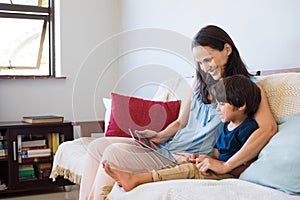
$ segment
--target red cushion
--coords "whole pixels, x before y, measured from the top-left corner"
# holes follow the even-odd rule
[[[131,128],[133,130],[141,130],[148,129],[156,131],[160,131],[167,127],[170,123],[177,119],[179,112],[181,102],[180,100],[164,102],[160,101],[156,101],[146,100],[139,98],[133,97],[112,93],[112,104],[111,111],[110,120],[107,131],[105,136],[131,137],[127,128]]]

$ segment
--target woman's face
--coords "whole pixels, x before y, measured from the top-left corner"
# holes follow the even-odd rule
[[[225,69],[225,66],[228,60],[228,58],[231,52],[231,46],[227,44],[225,44],[224,49],[221,51],[212,48],[208,46],[197,46],[192,49],[193,51],[193,55],[195,59],[199,64],[201,68],[205,73],[209,73],[213,78],[213,79],[218,80],[222,77]]]

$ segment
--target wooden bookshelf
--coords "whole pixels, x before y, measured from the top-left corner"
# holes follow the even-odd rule
[[[6,138],[2,142],[7,144],[7,156],[0,157],[0,177],[8,188],[4,190],[0,190],[0,193],[11,193],[21,191],[29,191],[41,189],[46,189],[50,187],[56,187],[61,186],[72,185],[74,184],[64,179],[59,179],[54,182],[48,176],[50,169],[48,164],[52,165],[54,153],[60,143],[66,141],[73,140],[73,127],[72,122],[65,121],[61,123],[41,123],[35,124],[19,122],[0,122],[0,134]],[[27,149],[51,149],[50,154],[46,153],[42,155],[27,155]],[[40,169],[48,165],[48,168],[44,169]],[[22,142],[27,145],[22,146]]]

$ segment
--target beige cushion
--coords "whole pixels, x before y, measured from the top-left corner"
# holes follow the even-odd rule
[[[265,90],[269,103],[271,110],[274,116],[277,121],[283,117],[292,114],[300,113],[300,73],[284,73],[280,74],[277,74],[265,76],[257,77],[258,80]]]

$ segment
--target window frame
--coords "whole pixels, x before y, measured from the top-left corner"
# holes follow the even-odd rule
[[[4,3],[0,3],[0,18],[8,18],[31,19],[38,19],[42,20],[46,19],[47,24],[49,32],[48,38],[49,42],[49,75],[0,75],[0,79],[36,79],[59,78],[64,78],[62,77],[57,77],[56,71],[55,60],[55,36],[54,3],[55,0],[48,0],[48,7],[44,7],[28,5],[8,4]],[[17,13],[21,11],[23,13]]]

